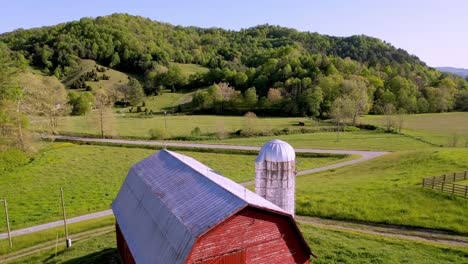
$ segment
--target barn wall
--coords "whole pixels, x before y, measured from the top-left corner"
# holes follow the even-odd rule
[[[135,264],[135,261],[125,240],[118,225],[119,224],[116,224],[116,228],[117,246],[117,250],[123,264]]]
[[[245,252],[246,263],[310,263],[309,256],[293,226],[287,217],[254,208],[248,207],[207,233],[197,240],[186,263],[203,263],[210,259],[219,259],[219,256],[226,255],[236,252]]]

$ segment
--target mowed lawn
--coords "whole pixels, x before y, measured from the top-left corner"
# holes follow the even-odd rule
[[[468,169],[468,149],[427,149],[429,150],[410,151],[393,153],[365,162],[329,171],[298,177],[296,195],[296,212],[300,215],[318,216],[327,218],[352,220],[448,230],[459,233],[468,234],[468,199],[421,188],[422,177],[431,176]]]
[[[102,210],[109,209],[112,201],[115,197],[131,165],[156,152],[158,150],[146,149],[101,146],[77,145],[66,143],[54,143],[40,154],[36,155],[34,161],[12,172],[6,173],[0,177],[0,197],[7,198],[9,207],[10,219],[13,229],[61,219],[59,187],[64,188],[68,217],[81,215]],[[242,182],[254,180],[254,163],[255,155],[195,152],[197,151],[176,151],[197,159],[224,175],[238,182]],[[323,166],[340,161],[345,156],[328,156],[326,157],[298,157],[298,169],[301,170]],[[0,231],[4,231],[5,227],[4,218],[0,216]]]
[[[314,227],[310,225],[301,224],[300,228],[307,242],[319,259],[312,258],[312,263],[412,263],[417,264],[436,263],[440,264],[465,263],[468,252],[467,248],[451,246],[451,247],[394,238],[388,238],[345,231]],[[75,242],[72,249],[66,250],[61,244],[58,254],[55,254],[55,249],[49,249],[28,257],[22,258],[11,263],[98,263],[106,264],[118,263],[118,256],[116,246],[116,240],[114,232],[106,233],[86,240]]]
[[[323,132],[300,134],[284,135],[263,137],[241,138],[236,138],[221,140],[217,140],[203,141],[215,144],[250,145],[261,146],[267,141],[278,138],[290,143],[295,148],[306,148],[329,149],[373,150],[378,151],[390,151],[409,150],[431,148],[431,145],[411,138],[396,134],[386,133],[380,133],[373,131],[362,130],[355,132],[340,132],[338,141],[336,132]]]
[[[439,113],[425,114],[403,115],[403,128],[402,132],[409,135],[424,139],[438,145],[464,147],[468,147],[468,112],[455,112],[451,113]],[[361,123],[367,123],[377,125],[383,127],[385,117],[381,116],[375,116],[369,115],[361,119]]]
[[[181,136],[190,136],[191,132],[195,127],[199,127],[202,134],[211,134],[235,132],[240,129],[244,129],[252,126],[252,123],[248,123],[244,117],[236,116],[195,115],[165,115],[146,116],[138,117],[134,114],[122,113],[124,114],[115,114],[115,126],[117,135],[123,137],[150,138],[149,129],[158,129],[165,132],[167,123],[167,133],[168,137]],[[60,118],[58,125],[58,131],[61,133],[76,134],[85,134],[100,135],[98,125],[92,121],[91,115],[86,116],[68,116]],[[256,130],[270,130],[274,128],[280,129],[287,128],[294,129],[299,121],[304,121],[304,118],[258,118],[253,125]]]

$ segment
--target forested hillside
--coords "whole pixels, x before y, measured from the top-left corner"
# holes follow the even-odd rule
[[[164,87],[174,90],[185,89],[196,89],[214,84],[210,89],[196,92],[192,105],[195,111],[224,113],[229,112],[240,113],[248,110],[275,115],[303,115],[329,117],[334,115],[334,109],[344,109],[352,117],[367,113],[381,113],[398,110],[411,113],[451,111],[455,109],[466,110],[468,99],[468,83],[462,78],[443,73],[427,66],[417,58],[378,39],[366,36],[334,37],[276,26],[263,25],[237,31],[214,28],[181,27],[157,22],[141,17],[124,14],[115,14],[110,16],[83,19],[50,27],[16,31],[0,35],[0,42],[5,42],[8,48],[21,54],[32,64],[40,68],[43,72],[62,79],[79,68],[79,59],[92,59],[103,65],[140,76],[146,94],[158,94]],[[197,64],[208,67],[211,71],[185,76],[177,65],[171,62]]]

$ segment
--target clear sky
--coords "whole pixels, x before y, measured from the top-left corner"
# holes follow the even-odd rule
[[[266,23],[295,28],[302,31],[318,32],[322,34],[344,36],[363,34],[380,38],[417,56],[431,66],[450,66],[468,68],[468,0],[294,0],[170,0],[54,0],[0,0],[0,32],[7,32],[19,28],[29,28],[55,24],[85,17],[92,17],[108,15],[116,12],[142,16],[176,25],[208,27],[219,27],[236,30]]]

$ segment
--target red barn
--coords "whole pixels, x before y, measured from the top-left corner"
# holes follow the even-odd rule
[[[311,251],[299,230],[293,217],[282,209],[238,184],[226,178],[192,158],[166,150],[161,151],[132,166],[118,195],[112,205],[117,223],[117,235],[118,251],[124,263],[160,263],[164,264],[181,263],[213,264],[230,263],[310,263]]]

